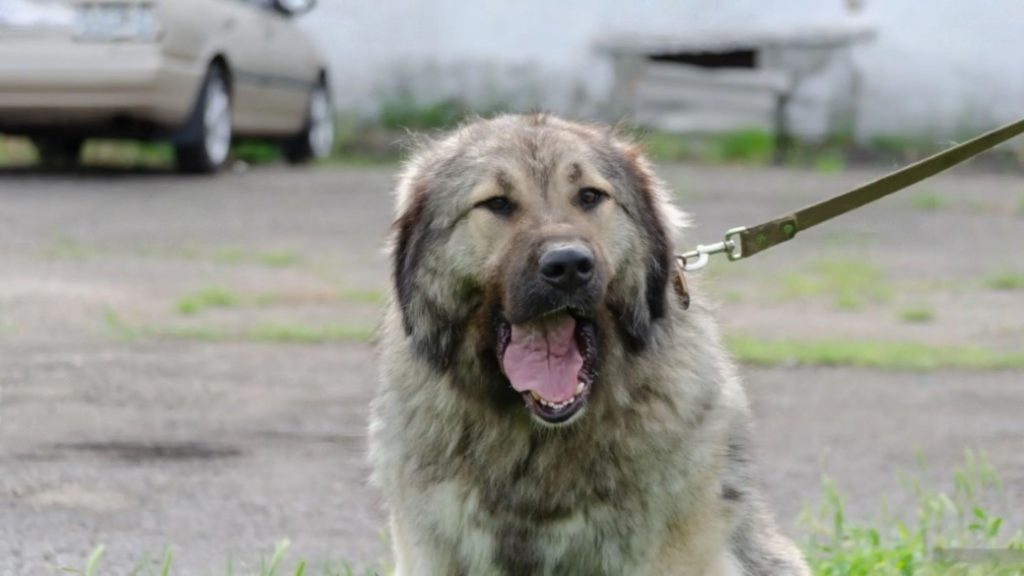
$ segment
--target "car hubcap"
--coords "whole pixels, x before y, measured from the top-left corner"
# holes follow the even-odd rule
[[[226,160],[230,148],[231,136],[231,108],[230,97],[223,79],[218,76],[212,76],[207,87],[205,112],[204,116],[205,144],[207,155],[211,162],[217,166]]]
[[[334,138],[334,129],[328,93],[322,88],[318,88],[312,95],[310,104],[309,133],[309,142],[310,148],[315,158],[324,158],[328,156],[332,149]]]

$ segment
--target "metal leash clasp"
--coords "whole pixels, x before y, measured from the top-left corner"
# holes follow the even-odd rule
[[[736,237],[746,230],[745,226],[729,230],[725,235],[725,239],[721,242],[708,245],[698,245],[696,249],[676,256],[676,257],[684,271],[689,272],[698,271],[706,266],[711,255],[722,253],[726,253],[730,261],[742,259],[742,244]]]

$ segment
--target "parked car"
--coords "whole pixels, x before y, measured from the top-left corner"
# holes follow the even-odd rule
[[[293,19],[315,7],[315,0],[0,0],[0,133],[29,136],[36,145],[44,162],[60,163],[77,162],[85,139],[99,137],[170,141],[174,145],[180,170],[191,172],[214,172],[225,164],[233,140],[258,139],[280,143],[288,161],[299,163],[329,155],[334,137],[332,102],[327,66],[308,35]]]

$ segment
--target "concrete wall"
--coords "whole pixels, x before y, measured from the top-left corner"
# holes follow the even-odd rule
[[[579,115],[594,115],[609,91],[610,67],[591,47],[604,34],[647,32],[657,34],[732,27],[772,27],[853,18],[843,0],[543,0],[320,0],[320,7],[304,21],[317,35],[332,63],[341,107],[371,111],[381,94],[394,93],[400,83],[408,85],[425,100],[457,94],[481,103],[502,101],[522,108],[541,107]],[[861,74],[858,132],[862,135],[891,134],[953,135],[1024,115],[1024,3],[1020,0],[861,0],[865,4],[859,17],[875,23],[879,34],[874,43],[857,49],[854,60]],[[822,82],[811,90],[848,90],[847,86]]]

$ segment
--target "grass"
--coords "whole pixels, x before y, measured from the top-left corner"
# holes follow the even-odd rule
[[[40,255],[47,259],[58,260],[83,260],[97,256],[100,252],[97,248],[85,244],[79,241],[69,237],[62,235],[56,238],[40,251]]]
[[[375,333],[375,329],[367,326],[343,325],[315,326],[300,324],[265,324],[256,327],[245,334],[252,340],[262,342],[313,344],[339,342],[369,342]]]
[[[815,172],[826,174],[833,174],[840,173],[846,168],[846,161],[843,155],[836,151],[826,151],[819,154],[813,161],[813,168]]]
[[[905,323],[916,324],[930,323],[934,321],[936,316],[935,312],[931,307],[925,306],[917,306],[902,310],[899,315],[900,320]]]
[[[929,192],[916,195],[911,198],[911,206],[917,210],[928,211],[936,211],[942,208],[945,203],[941,197],[934,193]]]
[[[836,308],[842,310],[859,310],[866,304],[883,302],[889,298],[890,290],[883,273],[879,268],[859,260],[849,260],[838,259],[815,263],[808,271],[789,273],[782,280],[783,299],[800,299],[819,296],[827,296],[831,298]]]
[[[1024,290],[1024,274],[1007,271],[994,274],[985,279],[985,285],[990,289],[1002,291],[1015,291]]]
[[[344,289],[339,292],[339,297],[341,300],[353,303],[372,304],[377,305],[384,304],[387,300],[387,295],[383,290],[365,289]]]
[[[138,247],[118,249],[100,248],[65,235],[59,235],[38,251],[38,255],[44,258],[55,260],[81,260],[105,256],[115,257],[121,256],[198,261],[209,261],[227,265],[256,265],[271,268],[294,268],[306,265],[307,261],[301,254],[288,250],[259,250],[236,248],[225,248],[210,252],[206,252],[196,246],[191,245],[171,247]]]
[[[1024,194],[1018,200],[1017,204],[1016,211],[1018,215],[1024,217]]]
[[[238,307],[242,301],[242,297],[229,289],[215,287],[204,289],[190,294],[180,299],[176,307],[180,315],[193,316],[210,309],[222,309]]]
[[[711,164],[734,164],[767,165],[773,157],[775,144],[774,137],[767,131],[755,129],[747,129],[713,135],[695,136],[687,136],[657,131],[639,131],[637,135],[650,157],[657,162],[674,162],[687,161]]]
[[[847,366],[890,370],[929,371],[948,369],[981,370],[1024,369],[1024,352],[1008,354],[998,353],[977,347],[965,346],[936,346],[914,342],[828,339],[810,340],[772,340],[738,336],[727,339],[728,347],[738,360],[750,364],[764,366]]]
[[[245,295],[230,289],[221,287],[211,287],[190,293],[178,300],[175,307],[182,316],[194,316],[211,309],[231,309],[257,307],[287,306],[341,302],[355,304],[380,305],[386,302],[387,296],[384,291],[373,289],[342,289],[335,291],[322,291],[270,292],[253,295]]]
[[[775,147],[774,137],[768,131],[749,129],[724,134],[715,138],[712,153],[713,157],[726,162],[737,162],[759,164],[766,164],[771,160]]]
[[[817,510],[805,510],[803,522],[811,534],[803,549],[813,572],[819,576],[924,576],[951,575],[968,576],[1024,574],[1024,566],[955,563],[941,558],[941,551],[967,550],[1016,551],[1024,553],[1024,536],[1020,531],[1009,533],[1002,517],[985,509],[1004,495],[1001,481],[985,457],[967,452],[965,464],[954,469],[952,493],[926,486],[919,479],[903,477],[902,482],[914,510],[908,518],[893,517],[883,508],[880,520],[870,524],[855,523],[848,520],[844,498],[832,479],[824,478],[821,503]]]
[[[274,268],[280,268],[295,267],[303,264],[304,260],[302,256],[292,251],[283,250],[263,251],[257,251],[235,248],[224,248],[213,253],[212,259],[218,263],[235,265],[248,264],[257,264]]]
[[[243,328],[227,328],[206,325],[192,326],[177,326],[135,325],[125,320],[115,310],[107,309],[104,314],[104,322],[108,331],[114,338],[124,341],[134,341],[150,339],[169,339],[211,342],[244,342],[298,344],[363,343],[371,342],[377,330],[372,326],[352,324],[265,323]]]

